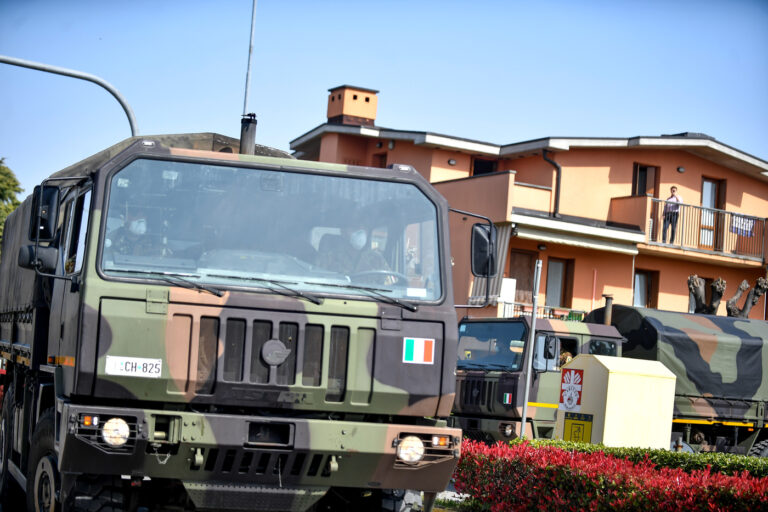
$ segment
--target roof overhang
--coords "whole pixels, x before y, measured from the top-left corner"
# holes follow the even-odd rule
[[[487,143],[426,132],[407,131],[367,126],[323,124],[290,142],[290,149],[298,153],[306,153],[308,148],[315,144],[325,134],[331,133],[353,135],[366,137],[395,140],[407,140],[418,146],[423,146],[490,156],[499,156],[500,146]]]
[[[518,233],[517,238],[523,239],[534,240],[538,242],[558,244],[584,248],[593,250],[632,255],[638,254],[638,250],[634,244],[615,242],[607,240],[587,238],[565,233],[546,231],[523,226],[517,226]]]
[[[518,238],[573,246],[603,251],[633,255],[638,254],[637,244],[645,242],[645,237],[643,233],[605,227],[590,226],[562,220],[537,217],[512,213],[508,219],[517,226]]]
[[[713,138],[704,135],[696,136],[641,136],[626,138],[572,137],[550,137],[504,145],[500,145],[428,132],[409,131],[367,126],[345,125],[330,124],[326,123],[315,128],[290,142],[290,148],[297,156],[319,151],[319,141],[323,134],[332,133],[353,135],[374,138],[411,141],[414,145],[503,158],[520,158],[538,154],[543,151],[560,152],[583,148],[622,149],[661,149],[685,151],[717,164],[758,178],[763,181],[768,181],[768,162],[720,142]]]
[[[613,149],[620,148],[631,149],[635,148],[650,149],[672,149],[681,150],[723,166],[757,177],[768,182],[768,162],[729,146],[709,137],[665,136],[640,136],[628,138],[578,138],[556,137],[545,138],[502,146],[499,153],[499,157],[516,158],[530,156],[544,151],[559,152],[582,148],[596,148]]]

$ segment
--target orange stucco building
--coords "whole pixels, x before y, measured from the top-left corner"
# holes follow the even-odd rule
[[[329,90],[328,121],[290,142],[296,157],[344,164],[383,167],[393,163],[411,164],[447,198],[450,206],[490,217],[499,230],[499,276],[488,283],[495,305],[503,288],[505,305],[488,307],[480,314],[495,315],[531,311],[534,261],[543,260],[539,297],[540,315],[571,318],[600,305],[604,294],[612,294],[616,303],[679,311],[690,310],[687,276],[694,273],[710,282],[720,276],[728,284],[717,314],[726,315],[726,303],[744,279],[753,287],[758,277],[766,277],[766,217],[768,213],[768,162],[698,133],[622,138],[579,138],[553,137],[502,145],[427,132],[376,127],[377,91],[345,85]],[[469,225],[475,220],[456,215],[451,226],[455,300],[477,302],[485,289],[485,281],[473,278],[469,270]],[[752,307],[750,318],[766,319],[765,295]],[[677,187],[682,204],[667,203],[671,186]]]

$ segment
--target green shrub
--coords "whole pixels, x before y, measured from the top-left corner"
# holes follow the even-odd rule
[[[687,471],[678,468],[660,467],[646,458],[637,463],[604,453],[600,448],[581,451],[527,442],[489,445],[465,440],[462,446],[462,454],[455,473],[455,487],[458,492],[469,494],[472,509],[495,512],[521,511],[611,511],[642,512],[650,510],[663,510],[671,512],[712,511],[733,511],[752,512],[768,509],[768,478],[757,478],[745,472],[733,475],[713,472],[708,469]]]
[[[599,444],[583,443],[555,440],[535,440],[530,442],[532,446],[550,446],[569,451],[584,453],[602,452],[618,458],[624,458],[636,464],[647,459],[658,467],[678,468],[690,473],[691,471],[708,469],[712,472],[730,475],[746,472],[755,477],[762,478],[768,476],[768,458],[764,458],[722,453],[689,453],[655,449],[637,448],[607,447]],[[521,440],[510,441],[511,445],[522,443]]]

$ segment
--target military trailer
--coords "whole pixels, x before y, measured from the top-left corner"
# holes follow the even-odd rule
[[[425,490],[426,504],[447,485],[460,453],[461,432],[445,422],[454,401],[457,344],[446,201],[409,165],[378,169],[236,154],[212,140],[213,134],[130,138],[51,176],[6,219],[0,266],[0,353],[7,366],[0,430],[0,496],[10,495],[14,480],[26,489],[28,510],[358,510],[399,509],[403,489]]]
[[[660,361],[677,376],[676,383],[671,443],[673,447],[690,451],[714,451],[768,457],[768,433],[765,428],[768,415],[768,323],[764,321],[720,316],[683,313],[614,305],[610,314],[611,322],[627,340],[622,349],[625,357]],[[590,313],[584,321],[603,323],[607,308],[600,308]]]
[[[464,318],[459,324],[459,335],[456,394],[451,422],[454,426],[462,428],[465,437],[490,443],[520,436],[526,376],[525,363],[528,351],[533,350],[531,383],[525,432],[528,438],[551,438],[554,432],[560,385],[560,365],[578,354],[621,355],[623,338],[613,326],[549,319],[536,319],[533,348],[528,343],[531,326],[531,317],[511,318]]]

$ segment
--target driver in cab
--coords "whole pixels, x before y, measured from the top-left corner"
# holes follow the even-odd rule
[[[341,235],[326,234],[320,239],[316,264],[324,269],[352,276],[356,274],[382,270],[384,274],[391,269],[380,252],[372,248],[368,232],[360,222],[352,220],[342,228]],[[384,275],[385,284],[390,284],[394,281],[393,276]]]

